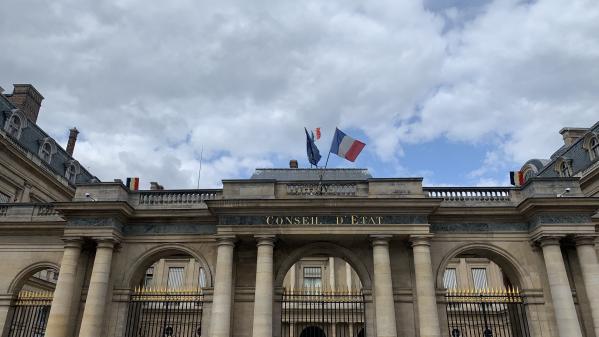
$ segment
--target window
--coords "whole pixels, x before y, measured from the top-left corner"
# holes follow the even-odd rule
[[[524,180],[526,181],[530,181],[528,180],[532,178],[536,175],[535,172],[531,169],[527,169],[524,174]]]
[[[447,268],[444,273],[443,282],[445,288],[448,289],[453,289],[457,288],[457,276],[456,269],[454,268]]]
[[[599,138],[596,136],[592,138],[590,142],[590,148],[591,160],[593,160],[599,158]]]
[[[149,267],[146,271],[144,278],[144,282],[143,283],[144,287],[148,287],[152,286],[153,282],[154,274],[154,267]]]
[[[11,198],[7,195],[1,192],[0,193],[0,203],[7,203],[9,202]]]
[[[184,283],[184,268],[182,267],[170,267],[168,271],[167,289],[172,290],[180,289],[183,287]]]
[[[206,278],[206,274],[204,268],[200,268],[199,271],[199,287],[201,288],[205,288],[206,286],[207,281]]]
[[[303,286],[306,288],[320,288],[322,284],[322,272],[321,267],[304,267],[303,272],[303,280],[304,278]]]
[[[41,148],[40,155],[41,159],[48,163],[50,163],[51,160],[52,150],[50,143],[47,142],[43,144]]]
[[[566,160],[563,160],[560,164],[559,168],[559,172],[561,177],[568,177],[572,176],[571,167],[570,163]]]
[[[22,125],[22,124],[21,120],[19,116],[15,114],[12,114],[8,121],[6,128],[7,133],[12,136],[16,138],[19,138]]]
[[[487,273],[486,268],[472,268],[472,273],[474,288],[478,290],[487,288],[488,287],[487,278]]]
[[[67,166],[65,173],[65,177],[69,182],[74,183],[76,182],[77,172],[77,168],[75,164],[73,163],[71,163],[71,164]]]

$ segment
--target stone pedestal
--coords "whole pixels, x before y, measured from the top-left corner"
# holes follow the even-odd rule
[[[374,271],[374,295],[376,322],[376,333],[377,337],[397,337],[397,331],[391,273],[389,251],[389,244],[390,236],[382,236],[372,236],[373,257]]]
[[[81,252],[82,239],[65,239],[65,245],[58,278],[54,293],[45,334],[46,337],[63,337],[68,336],[71,326],[75,324],[71,319],[73,297],[77,291],[81,291],[77,287],[77,275],[78,263]]]
[[[430,252],[430,236],[412,236],[410,239],[413,249],[415,276],[416,299],[418,311],[418,316],[420,337],[440,337],[440,331],[438,314],[435,291]]]
[[[597,255],[595,248],[594,237],[586,236],[576,238],[576,246],[579,262],[581,267],[584,284],[588,300],[590,305],[594,328],[596,336],[599,336],[599,265]]]
[[[216,271],[214,283],[214,288],[210,329],[210,337],[230,337],[231,319],[232,285],[234,242],[234,237],[219,237],[218,240]]]
[[[99,337],[103,336],[104,320],[104,315],[106,306],[113,252],[115,243],[112,239],[102,239],[97,241],[96,253],[92,270],[89,288],[85,304],[79,337]]]
[[[564,262],[560,247],[559,238],[553,237],[542,238],[540,244],[542,248],[551,293],[552,297],[558,331],[560,337],[582,337],[580,326],[575,308],[571,289],[566,271]]]
[[[257,256],[256,277],[255,292],[254,307],[253,328],[252,333],[253,337],[272,337],[273,315],[273,258],[274,236],[257,236]]]

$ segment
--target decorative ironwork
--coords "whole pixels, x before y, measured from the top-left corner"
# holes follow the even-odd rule
[[[197,337],[201,336],[201,326],[203,303],[203,296],[200,290],[179,290],[144,288],[136,288],[131,296],[127,321],[125,337]]]
[[[507,289],[487,289],[475,290],[469,289],[463,290],[449,289],[446,295],[446,309],[448,325],[448,336],[455,337],[530,337],[526,314],[524,298],[517,289],[509,288]]]
[[[52,292],[46,292],[21,291],[12,306],[10,321],[10,328],[8,333],[8,337],[43,337],[45,332],[53,296]]]
[[[310,288],[306,289],[293,289],[284,291],[282,299],[281,322],[281,337],[366,337],[365,314],[365,299],[363,293],[358,290],[326,290],[318,288]]]

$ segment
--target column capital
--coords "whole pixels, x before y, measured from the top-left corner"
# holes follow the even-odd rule
[[[560,240],[565,236],[561,235],[545,235],[547,236],[542,236],[536,239],[535,242],[539,244],[540,247],[555,245],[559,246],[560,244]]]
[[[119,242],[120,241],[112,237],[94,237],[93,239],[97,244],[97,248],[107,248],[114,249]]]
[[[411,235],[409,239],[410,242],[412,247],[419,246],[430,246],[430,242],[433,236],[432,234],[428,234],[424,235]]]
[[[81,249],[83,244],[83,238],[81,237],[73,237],[69,236],[67,237],[63,237],[62,239],[64,243],[64,248],[77,248]]]
[[[392,237],[392,235],[371,235],[369,236],[372,246],[388,246],[390,241]]]
[[[215,237],[218,246],[234,246],[237,239],[235,235],[216,235]]]
[[[597,238],[597,234],[582,234],[580,235],[575,235],[574,239],[576,246],[586,245],[590,245],[594,246]]]
[[[263,235],[254,235],[254,237],[257,241],[257,246],[268,245],[273,246],[274,248],[274,243],[276,240],[276,235],[265,234]]]

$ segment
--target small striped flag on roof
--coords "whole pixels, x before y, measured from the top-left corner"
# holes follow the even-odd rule
[[[137,177],[128,177],[126,180],[126,185],[129,189],[133,191],[137,191],[139,188],[139,178]]]
[[[522,171],[511,171],[510,174],[510,183],[515,186],[520,186],[524,184],[525,180],[524,175]]]
[[[336,128],[331,147],[330,152],[335,154],[352,162],[354,162],[357,157],[365,146],[365,143],[348,136],[345,133]]]

